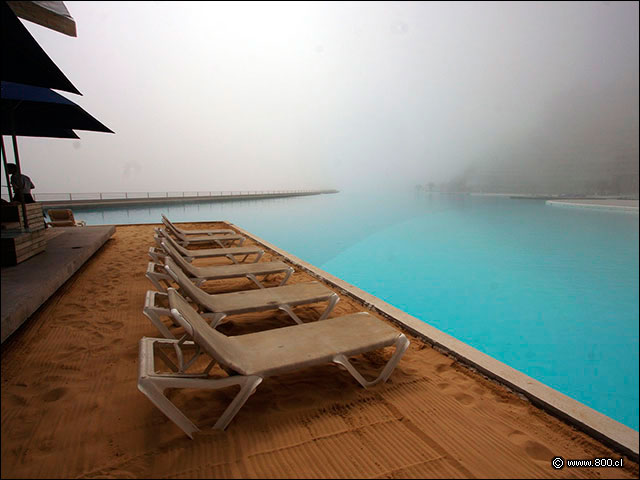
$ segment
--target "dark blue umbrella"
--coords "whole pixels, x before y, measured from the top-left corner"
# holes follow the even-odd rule
[[[77,139],[81,138],[71,129],[59,128],[39,128],[34,127],[22,129],[16,132],[16,136],[35,137],[57,138],[70,139]]]
[[[2,0],[0,7],[2,30],[2,65],[1,80],[57,89],[81,95],[77,89],[51,59],[35,40],[8,5]],[[28,2],[14,2],[18,3],[30,3]]]
[[[30,136],[51,136],[69,138],[73,135],[77,138],[72,129],[114,133],[108,128],[75,103],[50,89],[2,81],[0,87],[1,135],[12,135],[16,165],[20,175],[20,163],[16,135]],[[6,158],[3,144],[3,158],[6,166]],[[23,203],[23,214],[25,208]],[[24,216],[26,223],[26,212]]]
[[[85,130],[110,133],[115,133],[104,125],[75,103],[50,89],[2,81],[0,83],[1,134],[6,135],[20,135],[20,131],[29,131],[33,129],[66,129]]]
[[[48,56],[18,19],[16,15],[71,36],[76,36],[75,22],[68,12],[63,2],[10,2],[11,8],[2,0],[0,7],[2,26],[2,58],[1,133],[12,135],[15,162],[20,175],[20,165],[16,135],[29,136],[63,138],[78,138],[72,128],[114,133],[73,102],[50,90],[49,87],[82,95]],[[3,140],[1,144],[2,156],[6,172],[6,153]],[[22,207],[25,224],[28,228],[24,201]],[[6,178],[11,199],[10,181]]]

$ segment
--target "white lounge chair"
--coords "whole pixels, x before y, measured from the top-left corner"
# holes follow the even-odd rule
[[[339,300],[339,296],[319,282],[312,282],[255,290],[217,294],[208,294],[196,286],[175,263],[171,258],[167,257],[165,261],[165,270],[179,286],[181,294],[193,301],[201,315],[209,320],[211,327],[215,328],[226,316],[246,313],[273,310],[281,310],[285,312],[298,324],[303,324],[302,320],[294,313],[293,307],[322,302],[327,302],[327,307],[319,316],[317,320],[323,320],[327,318]],[[172,317],[168,307],[167,294],[151,290],[147,292],[143,312],[151,321],[165,338],[175,338],[174,334],[170,331],[162,320],[162,316]]]
[[[149,254],[156,263],[164,263],[164,249],[160,246],[163,240],[167,241],[178,252],[184,257],[186,261],[191,262],[195,259],[220,257],[225,256],[234,263],[243,263],[247,260],[249,256],[255,255],[253,259],[253,263],[258,262],[264,254],[264,250],[255,246],[205,249],[199,249],[189,250],[179,244],[170,236],[165,236],[158,231],[154,238],[157,244],[161,248],[161,252],[155,249],[152,251],[150,246]],[[243,257],[238,261],[236,257]]]
[[[221,248],[226,248],[238,241],[238,246],[242,246],[245,240],[244,236],[236,234],[204,235],[183,235],[182,233],[175,231],[170,232],[175,236],[178,243],[185,247],[192,245],[213,244],[217,245]],[[155,230],[160,236],[165,237],[170,235],[169,231],[159,228],[155,228]]]
[[[406,336],[388,324],[364,312],[326,320],[231,337],[226,336],[210,327],[204,318],[198,314],[176,290],[171,288],[168,293],[172,316],[178,321],[192,341],[143,337],[139,343],[138,388],[159,409],[191,438],[199,429],[163,394],[166,388],[187,388],[220,389],[236,385],[241,389],[214,425],[214,429],[225,429],[258,386],[265,378],[328,363],[334,363],[342,366],[365,388],[387,380],[410,344]],[[354,367],[348,357],[380,349],[391,345],[395,345],[395,351],[377,378],[368,382]],[[211,357],[211,361],[202,373],[193,374],[178,371],[176,366],[163,351],[163,347],[202,350]],[[212,378],[207,375],[216,362],[231,375],[225,378]],[[172,370],[165,373],[156,371],[155,354]]]
[[[252,247],[232,247],[228,248],[207,249],[188,251],[195,255],[183,256],[186,261],[190,263],[194,260],[200,259],[220,257],[225,257],[229,259],[235,264],[244,263],[248,256],[255,255],[251,262],[246,263],[257,263],[264,254],[264,250]],[[148,255],[154,262],[162,264],[168,254],[161,248],[153,247],[149,247]],[[238,261],[236,256],[244,256]]]
[[[246,264],[240,264],[198,267],[189,263],[178,253],[164,242],[162,242],[164,248],[176,263],[191,279],[198,286],[202,285],[205,281],[230,278],[246,277],[253,282],[260,288],[265,288],[263,284],[258,280],[257,276],[264,275],[264,279],[273,274],[285,273],[284,279],[280,282],[280,287],[287,282],[294,270],[292,267],[281,261],[275,261]],[[147,277],[158,290],[166,291],[167,286],[171,286],[172,280],[161,265],[149,261],[146,275]]]
[[[49,209],[46,213],[51,220],[45,224],[49,227],[56,227],[79,226],[86,226],[86,221],[79,221],[75,220],[72,209]]]
[[[179,233],[186,236],[191,235],[217,235],[232,234],[236,234],[235,230],[227,229],[206,229],[198,230],[186,229],[182,229],[178,227],[174,224],[163,214],[161,214],[162,222],[170,231]]]

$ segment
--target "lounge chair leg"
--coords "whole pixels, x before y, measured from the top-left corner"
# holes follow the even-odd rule
[[[239,384],[241,389],[233,400],[217,421],[213,428],[224,430],[246,402],[248,398],[262,381],[262,377],[256,376],[243,376],[220,379],[203,379],[182,377],[178,374],[167,374],[167,376],[140,376],[138,380],[138,389],[149,398],[149,400],[192,439],[195,432],[199,431],[198,427],[185,416],[164,394],[165,388],[195,388],[218,389]]]
[[[333,309],[339,300],[339,298],[338,294],[334,293],[329,300],[328,305],[325,310],[318,319],[318,320],[322,320],[326,319]]]
[[[138,380],[138,389],[149,398],[153,404],[181,429],[193,440],[193,434],[199,430],[175,405],[168,400],[164,394],[164,389],[156,385],[155,381],[149,378],[143,378]]]
[[[210,325],[212,328],[216,328],[219,323],[227,316],[227,314],[222,312],[218,312],[214,313],[210,313],[202,314],[203,318],[210,319]]]
[[[143,337],[139,343],[138,378],[138,388],[150,401],[191,438],[199,430],[163,393],[168,388],[183,388],[220,389],[236,385],[240,386],[240,390],[236,396],[213,427],[224,430],[257,387],[262,382],[262,377],[256,376],[236,376],[219,379],[209,378],[197,378],[193,375],[181,373],[155,373],[154,358],[154,345],[158,344],[175,345],[178,341]],[[205,373],[210,370],[212,363],[210,363]]]
[[[404,334],[400,334],[397,339],[395,345],[395,352],[389,360],[378,377],[372,381],[368,381],[358,372],[345,355],[341,354],[334,357],[333,362],[344,366],[351,375],[365,388],[369,387],[381,382],[385,382],[391,374],[397,364],[409,345],[409,341]]]
[[[237,379],[237,384],[241,386],[241,389],[231,403],[217,421],[213,428],[224,430],[232,420],[241,408],[246,402],[250,395],[254,393],[257,387],[262,381],[262,377],[256,376],[246,376],[241,377],[230,377],[233,379]]]
[[[234,264],[238,264],[240,262],[238,262],[233,254],[227,254],[224,256],[231,260]],[[242,261],[246,260],[247,256],[246,255]]]
[[[264,255],[264,251],[260,251],[257,255],[255,261],[252,263],[256,263],[259,262],[263,255]]]
[[[254,274],[247,274],[246,277],[254,282],[259,288],[263,289],[265,288],[256,277]]]
[[[283,304],[278,306],[278,309],[285,311],[295,322],[299,324],[303,324],[304,322],[300,320],[298,316],[292,311],[291,307],[287,304]]]
[[[280,282],[279,286],[284,286],[294,271],[294,269],[290,267],[289,268],[286,272],[285,276],[281,283]]]

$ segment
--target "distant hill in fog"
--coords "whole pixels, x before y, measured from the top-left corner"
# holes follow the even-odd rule
[[[524,137],[506,142],[494,151],[481,154],[463,171],[450,180],[446,188],[453,190],[547,194],[589,194],[638,195],[638,87],[637,83],[609,85],[606,89],[597,89],[582,85],[556,96],[546,107],[545,114],[535,128]]]

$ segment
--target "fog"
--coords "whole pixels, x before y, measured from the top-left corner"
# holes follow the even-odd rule
[[[583,192],[611,187],[638,192],[638,2],[452,3],[370,3],[66,2],[67,8],[77,23],[78,35],[75,39],[23,20],[28,30],[84,96],[63,93],[114,131],[116,135],[79,131],[80,140],[18,138],[22,171],[31,177],[38,192],[118,192],[326,188],[350,190],[446,183],[482,191]]]

